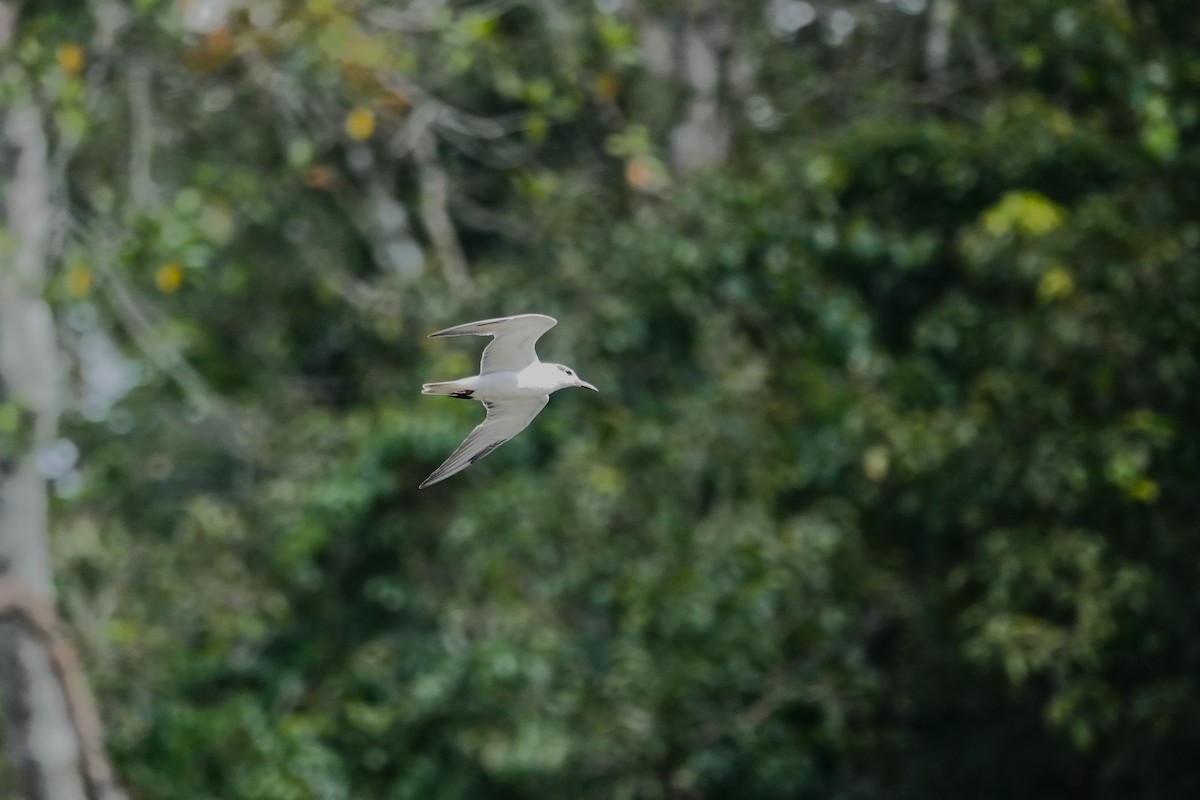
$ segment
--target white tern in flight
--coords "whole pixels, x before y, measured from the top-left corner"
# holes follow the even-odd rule
[[[431,338],[468,335],[492,336],[493,340],[483,351],[479,375],[452,381],[423,384],[422,394],[482,401],[487,413],[485,420],[475,428],[445,462],[419,485],[422,489],[456,474],[488,455],[527,427],[548,403],[550,394],[563,388],[578,387],[599,391],[564,365],[540,362],[535,350],[535,341],[557,323],[556,319],[542,314],[524,314],[468,323],[429,334]]]

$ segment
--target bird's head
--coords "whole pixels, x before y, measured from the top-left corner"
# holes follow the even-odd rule
[[[558,372],[558,378],[561,382],[563,388],[574,387],[585,388],[599,392],[596,387],[578,377],[572,369],[560,364],[554,364],[553,366]]]

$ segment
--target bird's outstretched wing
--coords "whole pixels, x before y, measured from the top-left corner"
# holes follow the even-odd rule
[[[437,337],[471,335],[494,336],[493,340],[483,351],[479,373],[518,371],[538,360],[534,344],[544,333],[557,324],[557,320],[549,316],[538,314],[523,314],[514,316],[477,321],[453,327],[430,334],[430,338]]]
[[[420,484],[421,489],[447,478],[463,470],[486,456],[528,426],[549,401],[549,395],[537,398],[496,401],[483,401],[488,413],[486,419],[474,429],[445,462]]]

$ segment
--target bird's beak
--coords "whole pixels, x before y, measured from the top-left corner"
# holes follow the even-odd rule
[[[597,388],[591,384],[585,381],[580,380],[578,385],[582,388],[586,388],[598,392]]]

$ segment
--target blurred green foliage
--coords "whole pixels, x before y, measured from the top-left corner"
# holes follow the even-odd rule
[[[85,45],[86,65],[61,48],[97,33],[84,10],[28,6],[3,92],[34,92],[51,111],[68,163],[72,233],[55,293],[68,349],[104,330],[136,365],[137,384],[106,414],[76,414],[67,431],[83,448],[82,483],[58,502],[55,544],[63,608],[78,630],[122,777],[139,798],[396,798],[1195,797],[1200,790],[1200,651],[1197,647],[1200,294],[1200,19],[1186,3],[1056,0],[954,5],[946,65],[930,67],[924,50],[932,12],[921,3],[850,4],[858,26],[841,42],[827,35],[835,5],[816,4],[816,21],[784,36],[769,20],[785,3],[646,3],[640,12],[675,20],[724,13],[750,56],[752,94],[734,98],[734,149],[725,168],[668,176],[663,147],[687,92],[643,68],[635,15],[605,12],[622,4],[448,3],[414,32],[372,16],[392,5],[318,0],[288,5],[265,25],[243,10],[206,34],[186,31],[176,3],[134,3],[113,48]],[[470,341],[428,342],[425,332],[469,319],[534,310],[560,317],[541,354],[574,365],[602,394],[562,393],[524,435],[449,483],[415,489],[479,418],[477,406],[418,397],[420,382],[470,373],[479,350]],[[432,247],[417,271],[386,268],[372,252],[372,193],[382,189],[417,214],[422,183],[401,142],[431,96],[442,104],[436,130],[472,284],[449,286]]]

